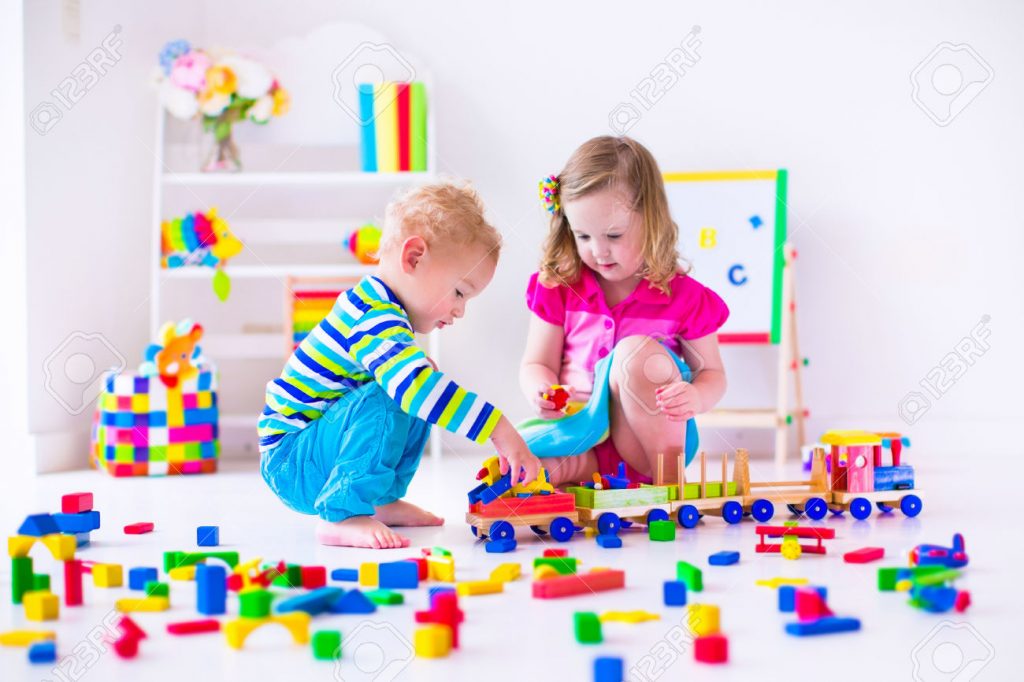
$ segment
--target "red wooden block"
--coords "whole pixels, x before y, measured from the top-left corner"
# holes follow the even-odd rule
[[[306,589],[314,589],[326,586],[327,579],[326,568],[323,566],[301,566],[301,574],[302,586]]]
[[[883,558],[885,553],[884,547],[866,547],[860,549],[851,551],[844,554],[843,558],[845,562],[850,563],[863,564]]]
[[[828,617],[834,615],[819,592],[813,588],[801,587],[796,589],[795,594],[795,610],[800,621],[816,620],[823,617]]]
[[[176,635],[185,635],[202,633],[220,631],[220,622],[215,619],[202,619],[204,620],[187,621],[167,624],[167,629],[168,633]]]
[[[236,592],[240,591],[244,585],[244,579],[242,575],[237,573],[233,573],[227,576],[226,586],[229,591]]]
[[[138,652],[138,642],[142,639],[146,638],[146,634],[129,616],[122,616],[119,622],[119,627],[121,631],[121,636],[113,642],[113,647],[118,656],[125,659],[134,658]]]
[[[544,550],[543,555],[545,557],[568,557],[568,549],[562,549],[550,548]]]
[[[957,594],[954,607],[957,613],[964,613],[969,607],[971,603],[971,599],[969,591],[961,591]]]
[[[92,511],[94,501],[92,492],[83,492],[63,495],[61,501],[62,512],[68,514],[72,514]]]
[[[580,574],[571,574],[534,581],[532,585],[533,598],[546,599],[624,588],[625,584],[625,573],[620,570],[603,570]]]
[[[78,606],[83,604],[83,588],[82,586],[83,564],[82,560],[72,559],[64,562],[64,578],[65,592],[64,597],[66,606]]]
[[[718,634],[701,636],[696,638],[694,644],[694,651],[695,661],[706,663],[724,663],[728,661],[728,640],[724,635]]]
[[[417,623],[431,623],[447,625],[452,629],[452,648],[458,648],[459,636],[459,624],[463,621],[464,615],[458,605],[458,598],[456,592],[440,592],[433,597],[431,609],[424,611],[417,611],[414,616]]]
[[[148,533],[154,531],[154,524],[151,522],[139,522],[126,525],[123,530],[125,534],[136,535]]]
[[[405,559],[407,561],[411,561],[416,563],[418,567],[418,579],[421,581],[428,581],[429,573],[427,560],[423,557],[413,557]]]
[[[470,511],[489,518],[494,517],[524,516],[528,515],[575,511],[575,496],[568,493],[553,493],[548,495],[534,495],[530,497],[515,497],[499,498],[487,504],[480,502],[475,503],[470,506]]]

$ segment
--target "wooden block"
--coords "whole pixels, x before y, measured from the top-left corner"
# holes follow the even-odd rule
[[[25,610],[25,618],[29,620],[36,621],[56,620],[59,616],[59,601],[56,595],[47,591],[28,591],[23,596],[23,602]]]
[[[220,622],[215,619],[205,619],[200,620],[170,623],[166,625],[168,633],[175,635],[187,635],[211,632],[215,632],[220,630]]]
[[[61,499],[61,513],[72,514],[87,512],[93,510],[94,498],[91,492],[64,494]]]
[[[534,598],[547,599],[625,588],[625,573],[620,570],[594,570],[589,573],[564,575],[534,582],[532,586],[532,593]]]
[[[123,531],[125,534],[132,535],[136,535],[148,533],[154,531],[154,524],[150,522],[138,522],[124,526]]]
[[[428,573],[429,579],[444,582],[455,582],[455,565],[452,559],[444,557],[427,556]]]
[[[504,591],[504,583],[500,581],[486,580],[481,580],[477,581],[468,581],[456,583],[456,591],[461,596],[468,596],[489,594],[500,593]]]
[[[430,624],[416,628],[414,635],[414,648],[417,657],[426,658],[438,658],[447,656],[450,652],[452,647],[452,628],[446,625],[438,624]]]
[[[168,597],[158,596],[149,596],[142,598],[125,598],[116,600],[115,605],[116,610],[123,613],[140,612],[156,612],[165,611],[170,608],[170,601]]]
[[[44,536],[40,539],[49,550],[54,559],[61,561],[67,561],[74,558],[77,547],[77,542],[74,535],[54,534]]]
[[[0,633],[0,646],[26,647],[37,641],[53,640],[57,637],[54,631],[29,630],[15,630]]]
[[[28,557],[29,553],[37,538],[33,536],[18,535],[8,537],[8,553],[10,558],[17,558]]]
[[[120,587],[123,585],[123,570],[121,565],[117,564],[94,564],[92,567],[92,574],[94,585],[97,587],[107,588]]]
[[[516,563],[503,563],[494,569],[489,576],[491,580],[503,582],[509,582],[518,579],[521,574],[521,565]]]
[[[633,624],[655,620],[661,620],[661,615],[641,610],[634,610],[632,611],[612,611],[606,612],[600,615],[601,622],[621,622]]]
[[[719,607],[715,605],[705,604],[690,604],[688,607],[688,624],[693,633],[698,636],[704,636],[718,634],[720,630],[720,614]]]
[[[366,587],[377,587],[379,583],[379,565],[376,563],[367,562],[361,564],[359,570],[359,585]]]
[[[847,552],[843,556],[844,562],[860,564],[867,563],[883,558],[885,553],[884,547],[867,547]]]
[[[188,566],[179,566],[168,571],[168,575],[170,579],[180,581],[195,581],[196,565],[190,565]]]

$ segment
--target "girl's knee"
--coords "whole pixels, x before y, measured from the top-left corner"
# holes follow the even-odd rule
[[[626,382],[638,381],[642,384],[659,386],[679,379],[680,373],[670,352],[664,345],[652,337],[641,335],[633,335],[622,338],[615,346],[615,354],[611,372],[611,380],[614,387]]]

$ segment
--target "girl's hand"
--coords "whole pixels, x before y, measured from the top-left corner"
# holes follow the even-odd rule
[[[656,402],[662,414],[672,421],[686,421],[703,411],[703,403],[701,394],[696,385],[683,381],[679,381],[656,388]]]
[[[555,403],[550,400],[545,399],[543,396],[551,393],[551,385],[541,385],[535,391],[532,400],[532,404],[534,409],[541,418],[549,420],[559,419],[565,417],[565,413],[561,410],[556,409]],[[567,391],[570,400],[575,390],[569,385],[561,385]]]

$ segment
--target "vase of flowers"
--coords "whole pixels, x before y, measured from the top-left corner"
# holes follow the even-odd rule
[[[254,60],[229,52],[214,52],[193,48],[187,41],[177,40],[166,44],[159,56],[161,73],[157,79],[162,105],[171,115],[184,120],[199,118],[210,139],[210,149],[202,171],[241,171],[241,162],[232,136],[233,124],[247,120],[261,125],[287,112],[290,105],[289,95],[266,67]]]

